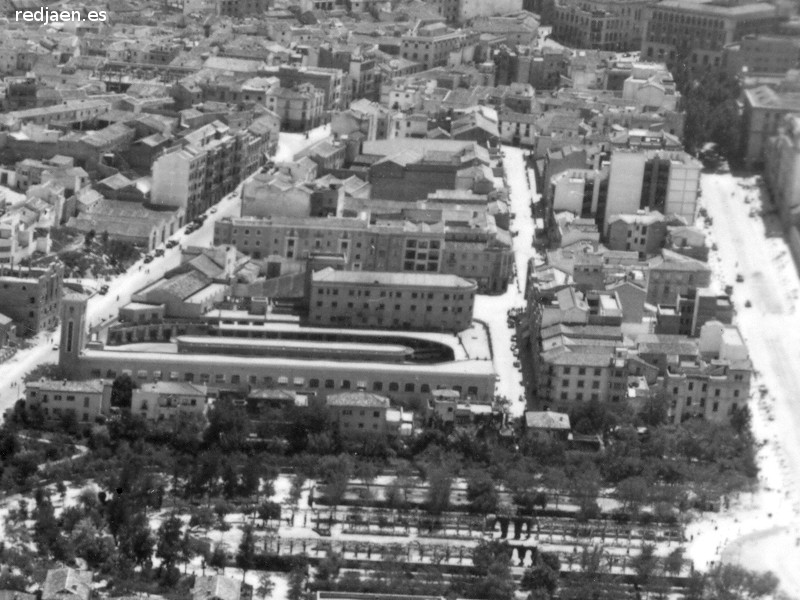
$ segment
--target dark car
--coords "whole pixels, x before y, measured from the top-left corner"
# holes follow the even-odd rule
[[[176,246],[179,243],[175,240],[168,240],[165,245],[167,249],[170,249]]]
[[[100,288],[98,293],[101,295],[106,295],[109,290],[109,286],[107,285],[102,285]]]
[[[144,263],[146,264],[151,262],[154,260],[154,256],[150,254],[149,254],[144,257]]]

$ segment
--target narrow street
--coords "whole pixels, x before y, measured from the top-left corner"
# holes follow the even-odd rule
[[[506,324],[507,314],[510,309],[524,307],[524,290],[528,261],[537,255],[533,245],[535,227],[530,208],[531,199],[536,195],[535,182],[531,173],[527,172],[524,155],[526,151],[518,147],[503,146],[503,165],[506,181],[509,188],[510,209],[516,216],[511,222],[511,230],[519,232],[517,236],[512,238],[514,247],[516,271],[516,277],[504,294],[497,296],[478,295],[475,304],[475,318],[489,326],[495,369],[499,377],[495,393],[509,399],[511,414],[519,417],[525,410],[524,391],[521,372],[513,363],[518,360],[512,351],[512,336],[515,332]]]

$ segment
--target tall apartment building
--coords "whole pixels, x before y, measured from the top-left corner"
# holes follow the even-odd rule
[[[339,110],[348,106],[350,101],[349,91],[344,84],[344,74],[338,68],[328,68],[301,66],[281,65],[276,69],[268,69],[267,74],[277,76],[283,88],[291,88],[306,83],[310,84],[324,92],[324,104],[325,110]]]
[[[800,93],[777,91],[765,85],[744,90],[743,97],[744,104],[742,116],[742,148],[745,164],[750,168],[762,164],[765,158],[765,149],[770,138],[778,134],[779,127],[787,115],[800,115]]]
[[[154,161],[152,169],[153,181],[151,200],[153,204],[184,208],[187,219],[191,219],[206,210],[236,188],[239,182],[265,164],[267,154],[275,141],[270,131],[259,126],[257,121],[246,129],[233,131],[219,120],[185,134],[179,141],[179,145],[168,150]]]
[[[323,121],[325,96],[323,91],[307,82],[292,88],[277,87],[270,90],[266,93],[265,102],[268,108],[276,113],[281,118],[281,129],[287,131],[307,131],[320,125]]]
[[[56,261],[45,268],[34,269],[26,268],[0,270],[0,312],[13,319],[16,324],[17,335],[25,337],[53,328],[58,324],[59,310],[63,289],[63,280],[64,268],[62,263]]]
[[[783,74],[792,69],[800,68],[800,39],[792,36],[764,35],[747,35],[737,42],[725,47],[723,55],[723,65],[726,72],[732,76],[737,76],[745,72],[750,74],[763,73]]]
[[[671,67],[678,62],[684,61],[692,68],[721,67],[724,47],[748,35],[774,32],[779,20],[777,7],[768,3],[726,4],[719,2],[697,2],[690,0],[663,0],[647,8],[643,15],[646,29],[641,48],[641,55],[644,60],[664,62]]]
[[[626,51],[640,49],[643,35],[643,19],[645,9],[652,4],[654,0],[556,0],[555,5],[555,16],[553,24],[553,38],[568,46],[580,48],[615,51]]]
[[[795,220],[800,206],[800,114],[784,116],[777,135],[770,139],[765,150],[765,181],[770,191],[772,199],[780,211],[781,221],[787,226]]]
[[[338,271],[329,267],[311,274],[308,321],[311,326],[366,327],[435,330],[458,332],[471,326],[477,283],[457,276],[428,273],[399,273]],[[408,250],[409,257],[414,250]]]
[[[603,222],[606,226],[610,217],[616,214],[634,214],[640,209],[648,209],[660,212],[665,215],[677,215],[683,217],[690,224],[694,223],[702,164],[691,156],[684,152],[617,150],[611,155],[608,189],[608,197]]]
[[[461,51],[475,36],[463,30],[448,29],[443,23],[434,23],[418,27],[415,32],[402,36],[401,49],[402,58],[422,64],[425,71],[434,67],[447,65],[451,53]]]
[[[316,254],[334,254],[343,256],[346,271],[421,272],[450,274],[475,280],[482,292],[497,293],[505,290],[511,278],[513,255],[510,242],[505,233],[492,228],[480,229],[454,227],[451,231],[442,223],[416,223],[401,220],[390,224],[384,223],[372,225],[365,220],[350,218],[283,218],[274,217],[221,219],[215,223],[214,243],[218,245],[233,244],[239,251],[257,258],[275,255],[298,260],[305,260]]]

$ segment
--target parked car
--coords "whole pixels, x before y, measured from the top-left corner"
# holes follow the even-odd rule
[[[106,295],[109,290],[109,286],[107,285],[102,285],[100,288],[98,293],[101,295]]]
[[[215,207],[213,207],[208,211],[212,214],[216,213],[217,212],[217,208]]]
[[[736,282],[739,283],[740,283],[744,282],[744,276],[741,274],[737,274],[736,277]]]
[[[166,251],[162,248],[160,248],[155,250],[155,256],[159,257],[164,256],[165,252]]]
[[[154,260],[154,256],[151,254],[149,254],[144,257],[144,261],[142,261],[146,264],[151,262]]]
[[[168,240],[165,245],[167,249],[170,249],[176,246],[179,243],[175,240]]]

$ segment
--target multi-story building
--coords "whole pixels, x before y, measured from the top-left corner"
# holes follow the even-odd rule
[[[308,322],[314,326],[365,327],[460,331],[471,326],[477,283],[457,276],[427,273],[399,273],[338,271],[329,267],[311,275]]]
[[[670,416],[676,424],[691,418],[699,418],[720,422],[729,422],[735,413],[746,406],[749,397],[752,368],[746,346],[738,328],[712,321],[702,328],[698,345],[699,351],[697,356],[690,360],[681,360],[675,357],[668,363],[664,378],[665,395],[670,401]]]
[[[647,285],[647,302],[653,305],[674,303],[676,296],[688,296],[693,294],[696,289],[709,287],[711,279],[711,269],[707,264],[689,257],[678,254],[669,250],[662,250],[661,256],[651,259],[649,266],[649,273]]]
[[[140,416],[149,421],[172,420],[189,416],[204,417],[209,406],[208,391],[206,385],[184,382],[159,381],[143,384],[133,390],[131,401],[131,414]]]
[[[513,259],[510,240],[504,232],[490,228],[484,230],[453,227],[451,231],[441,222],[435,224],[400,221],[394,224],[371,224],[365,220],[350,218],[296,218],[223,218],[215,223],[214,243],[218,245],[230,244],[235,246],[239,251],[257,258],[275,255],[302,261],[316,254],[337,254],[343,256],[346,270],[378,272],[421,272],[451,274],[475,280],[482,292],[496,293],[505,290],[511,278]]]
[[[792,69],[800,68],[800,39],[792,36],[764,35],[747,35],[739,41],[725,47],[723,54],[723,65],[726,72],[733,77],[746,73],[751,74],[766,73],[783,74]]]
[[[308,83],[304,83],[292,88],[276,87],[266,92],[265,102],[269,109],[275,112],[281,119],[281,129],[287,131],[306,131],[316,127],[322,123],[324,116],[325,96],[323,91]]]
[[[285,88],[292,88],[301,84],[308,83],[324,92],[324,110],[339,110],[349,105],[350,99],[349,91],[344,84],[344,75],[341,70],[333,68],[312,67],[304,66],[281,65],[276,69],[268,69],[268,74],[278,77],[281,86]]]
[[[645,8],[652,4],[654,0],[582,0],[578,2],[567,0],[556,0],[553,27],[553,38],[568,46],[580,48],[617,51],[635,50],[640,47],[643,34],[643,19]]]
[[[677,295],[675,305],[657,305],[655,332],[659,334],[665,334],[682,335],[695,337],[699,335],[702,328],[708,321],[717,321],[724,324],[730,325],[733,320],[734,310],[730,297],[709,288],[703,288],[695,290],[690,290],[687,295]]]
[[[241,18],[261,15],[270,8],[270,4],[269,0],[216,0],[217,14],[222,16],[236,18]]]
[[[111,109],[112,103],[106,100],[85,99],[87,100],[73,100],[56,105],[9,112],[2,115],[0,119],[0,126],[27,123],[31,123],[43,126],[47,126],[55,122],[77,123],[87,123],[106,113]]]
[[[331,395],[326,398],[326,406],[330,412],[340,434],[349,437],[364,435],[387,435],[389,428],[387,417],[391,404],[389,398],[375,394],[364,392],[347,392]]]
[[[3,314],[13,319],[17,326],[16,330],[19,336],[28,337],[45,330],[55,328],[58,323],[60,303],[62,295],[64,267],[62,263],[56,262],[44,268],[21,268],[0,270],[0,306]]]
[[[35,382],[26,383],[25,398],[26,409],[39,409],[47,420],[60,419],[67,413],[72,413],[79,422],[93,422],[96,418],[109,413],[111,392],[111,384],[100,380],[78,381],[61,380],[57,381],[41,379]]]
[[[401,56],[405,59],[420,63],[426,71],[434,67],[448,65],[451,53],[460,52],[474,37],[465,31],[449,29],[442,23],[434,23],[419,27],[413,32],[402,37]]]
[[[234,131],[220,121],[215,121],[183,135],[177,146],[165,152],[154,161],[152,170],[153,176],[151,199],[152,204],[184,208],[187,219],[191,219],[203,212],[233,190],[241,181],[265,164],[267,154],[276,144],[273,132],[256,121],[247,128]]]
[[[350,329],[345,334],[329,329],[279,327],[267,339],[264,322],[242,313],[235,324],[217,322],[218,335],[184,335],[188,325],[177,324],[172,328],[180,343],[163,342],[163,350],[141,351],[138,347],[105,349],[101,343],[87,347],[87,297],[69,293],[63,300],[59,364],[77,377],[98,378],[100,374],[111,379],[124,372],[140,383],[160,381],[182,381],[205,384],[212,390],[248,391],[254,386],[287,388],[323,399],[338,392],[361,390],[380,393],[387,389],[395,397],[409,401],[426,397],[435,389],[451,389],[462,392],[476,401],[490,403],[494,395],[495,371],[492,362],[469,357],[454,336],[444,333],[416,333],[396,331],[390,335],[396,344],[386,344],[386,332]],[[398,356],[397,344],[412,349],[410,357],[405,347]],[[153,324],[144,324],[149,331]]]
[[[609,218],[616,214],[634,214],[640,209],[648,209],[658,211],[666,215],[677,215],[684,218],[691,225],[694,221],[696,213],[700,174],[703,164],[685,152],[616,150],[611,156],[608,189],[608,199],[604,215],[598,215],[607,226]]]
[[[695,69],[721,66],[724,47],[748,35],[774,32],[779,20],[777,7],[767,3],[752,3],[746,4],[714,2],[696,2],[689,0],[664,0],[647,7],[642,16],[646,29],[641,48],[641,58],[650,61],[666,62],[669,67],[682,62]]]
[[[780,212],[781,222],[786,226],[796,221],[796,215],[800,206],[800,114],[784,116],[777,135],[770,139],[765,150],[765,168],[764,177],[772,198]]]
[[[765,85],[744,90],[743,95],[744,106],[742,116],[742,151],[745,164],[751,168],[763,163],[765,150],[769,139],[777,134],[779,127],[787,115],[800,115],[800,92],[789,92],[777,91]]]
[[[667,225],[664,216],[657,211],[639,211],[634,214],[612,216],[608,225],[607,247],[611,250],[623,250],[637,252],[641,255],[653,255],[658,253],[663,246],[667,236]]]

